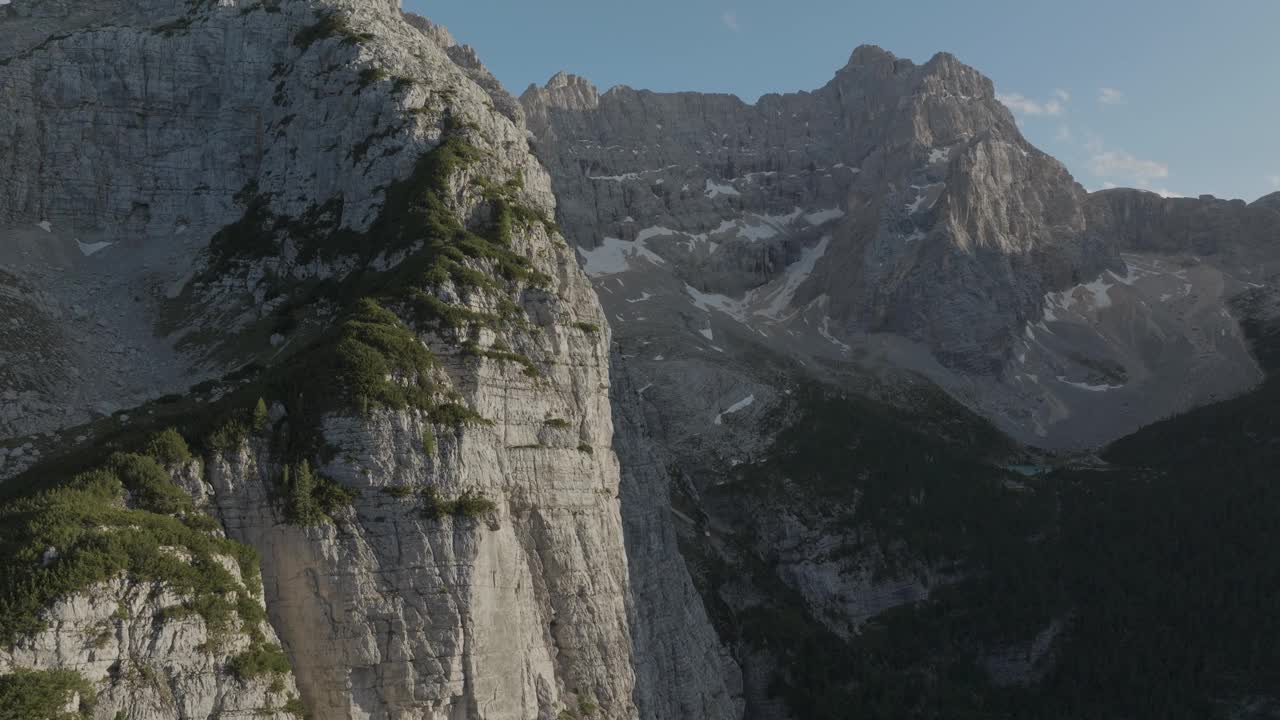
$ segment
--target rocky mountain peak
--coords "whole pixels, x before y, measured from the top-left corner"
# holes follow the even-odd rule
[[[888,63],[892,63],[898,60],[897,56],[877,45],[871,44],[863,44],[855,48],[851,54],[845,69]]]
[[[1254,207],[1268,208],[1280,212],[1280,191],[1263,196],[1254,202],[1249,206]]]

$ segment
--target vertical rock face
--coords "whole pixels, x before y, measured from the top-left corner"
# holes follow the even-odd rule
[[[708,620],[702,599],[694,588],[678,546],[671,492],[671,480],[661,454],[648,431],[641,403],[642,394],[627,373],[627,367],[615,356],[611,366],[615,445],[622,468],[620,494],[631,584],[628,613],[631,623],[636,679],[636,700],[641,719],[686,718],[731,719],[743,716],[742,679],[737,663],[724,648]]]
[[[522,110],[469,50],[424,19],[403,15],[394,2],[229,0],[207,3],[48,3],[20,0],[0,8],[0,166],[15,169],[0,181],[0,251],[6,271],[0,302],[31,322],[1,329],[5,362],[0,434],[7,438],[0,471],[23,488],[69,448],[131,450],[138,434],[173,424],[202,449],[202,465],[178,477],[184,490],[219,519],[230,537],[259,549],[268,619],[294,666],[285,688],[314,719],[483,717],[493,719],[737,717],[731,671],[674,552],[664,488],[630,486],[639,519],[626,526],[651,539],[640,564],[641,594],[632,592],[620,510],[608,363],[610,332],[591,287],[550,218],[555,212],[549,177],[528,150]],[[139,661],[173,665],[171,688],[193,717],[230,717],[270,709],[252,684],[226,688],[227,657],[173,655],[138,646]],[[75,596],[44,610],[52,625],[34,644],[65,647],[72,624],[96,621],[99,603]],[[4,670],[83,666],[68,652],[37,658],[16,645]],[[88,651],[86,679],[106,697],[117,690],[96,668],[109,653]],[[22,362],[23,347],[42,347],[50,361],[34,372]],[[154,629],[161,641],[187,626],[167,623]],[[120,706],[141,711],[150,695]],[[641,607],[658,591],[660,611]]]

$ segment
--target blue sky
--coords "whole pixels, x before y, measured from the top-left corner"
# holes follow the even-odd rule
[[[734,93],[750,102],[763,93],[815,89],[828,81],[857,45],[871,43],[921,63],[944,49],[991,77],[1033,143],[1062,160],[1082,184],[1092,190],[1119,185],[1193,196],[1204,193],[1249,200],[1280,189],[1280,0],[1074,0],[865,2],[849,0],[648,0],[638,3],[619,0],[404,0],[405,7],[446,25],[460,42],[475,46],[484,62],[515,95],[563,69],[587,77],[603,90],[617,84],[662,91],[685,90]]]

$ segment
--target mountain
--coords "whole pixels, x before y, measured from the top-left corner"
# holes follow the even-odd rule
[[[4,309],[0,470],[6,556],[0,575],[0,697],[40,703],[28,716],[155,717],[350,717],[632,718],[686,705],[699,717],[738,717],[733,680],[712,663],[725,654],[705,617],[686,607],[694,590],[659,510],[666,488],[620,487],[609,396],[609,328],[589,284],[555,225],[550,179],[528,150],[521,109],[471,53],[425,19],[403,15],[396,2],[253,0],[117,3],[15,1],[0,8],[0,166],[0,245]],[[635,533],[649,550],[627,557],[624,535]],[[619,492],[636,512],[624,527]]]
[[[1236,396],[1253,408],[1265,407],[1264,369],[1249,334],[1278,316],[1274,306],[1240,299],[1277,288],[1280,218],[1262,202],[1169,198],[1130,189],[1088,194],[1059,163],[1027,143],[985,77],[944,52],[920,66],[874,47],[861,47],[827,85],[812,92],[764,96],[751,105],[730,96],[611,89],[603,94],[583,78],[563,73],[521,95],[537,154],[551,172],[561,226],[578,251],[614,330],[616,363],[634,379],[638,404],[673,476],[680,545],[717,628],[741,664],[748,714],[754,717],[1202,717],[1229,706],[1266,708],[1277,692],[1259,662],[1212,658],[1222,676],[1251,678],[1241,684],[1196,678],[1210,634],[1240,642],[1225,611],[1211,631],[1189,626],[1183,614],[1216,602],[1199,592],[1160,607],[1128,646],[1106,637],[1105,623],[1139,593],[1150,601],[1177,582],[1178,556],[1158,549],[1181,535],[1215,543],[1223,527],[1201,528],[1194,507],[1226,517],[1239,497],[1257,491],[1264,459],[1249,460],[1217,491],[1200,483],[1204,461],[1177,466],[1159,461],[1156,429],[1123,440],[1148,449],[1109,466],[1094,453],[1151,422]],[[1267,578],[1266,564],[1209,548],[1198,567]],[[1189,434],[1228,448],[1232,431],[1211,408],[1188,416]],[[1190,652],[1168,656],[1168,676],[1156,679],[1162,632],[1187,637]],[[1247,534],[1265,555],[1273,542],[1250,511]],[[1144,693],[1167,698],[1143,711],[1128,699]],[[1148,524],[1160,527],[1159,540],[1132,537]],[[1275,595],[1261,590],[1240,597],[1244,606]],[[1132,682],[1101,682],[1107,671]]]
[[[1271,200],[1166,199],[1138,191],[1085,192],[1058,162],[1028,144],[984,76],[944,53],[921,65],[863,46],[823,89],[744,102],[730,96],[598,89],[568,73],[513,99],[469,47],[392,0],[11,1],[0,12],[0,412],[0,718],[370,718],[821,720],[852,717],[1270,717],[1280,705],[1280,660],[1272,649],[1277,564],[1274,412],[1280,216]]]
[[[750,106],[731,96],[653,93],[620,87],[601,94],[583,79],[563,74],[521,96],[540,156],[551,171],[566,236],[579,247],[624,349],[658,383],[670,425],[704,421],[748,395],[765,402],[777,393],[769,381],[735,365],[762,347],[781,354],[828,378],[858,364],[862,375],[907,374],[938,386],[1021,441],[1057,450],[1096,447],[1161,417],[1245,390],[1262,380],[1226,299],[1276,274],[1276,218],[1260,208],[1210,199],[1168,201],[1136,190],[1087,194],[1058,162],[1028,144],[986,78],[944,52],[920,66],[874,47],[860,47],[829,84],[812,92],[765,96]]]

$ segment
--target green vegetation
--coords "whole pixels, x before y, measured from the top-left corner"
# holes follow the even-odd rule
[[[567,420],[560,418],[549,418],[544,421],[544,424],[548,427],[555,429],[568,429],[571,425]]]
[[[350,506],[358,496],[356,492],[341,485],[327,477],[313,472],[308,462],[304,460],[297,465],[284,468],[280,484],[285,504],[285,515],[291,523],[303,527],[333,522],[333,516],[342,508]]]
[[[247,593],[260,591],[256,553],[243,545],[194,529],[177,518],[142,509],[128,509],[123,502],[126,483],[139,501],[163,512],[185,512],[187,508],[173,493],[157,489],[159,465],[153,459],[136,455],[116,455],[106,468],[81,474],[72,480],[0,506],[0,636],[0,645],[9,645],[21,636],[33,634],[46,627],[40,612],[56,600],[125,574],[137,582],[160,581],[188,600],[184,606],[204,620],[214,645],[232,628],[237,614],[244,623],[255,620],[261,609]],[[229,555],[238,559],[243,586],[214,556]]]
[[[588,455],[593,454],[593,449],[591,445],[587,443],[583,442],[578,445],[577,449],[581,452]]]
[[[476,518],[492,514],[497,510],[496,504],[482,494],[468,490],[458,497],[452,500],[447,500],[441,497],[435,488],[428,486],[420,492],[423,502],[422,512],[425,516],[436,519],[451,516],[461,518]]]
[[[305,52],[317,41],[333,37],[340,37],[344,45],[366,42],[373,37],[367,33],[357,33],[352,29],[346,16],[335,12],[330,12],[320,16],[317,22],[299,31],[293,41],[294,46]]]
[[[436,454],[437,446],[435,435],[429,427],[423,429],[421,440],[423,451],[428,456],[433,456]]]
[[[339,326],[337,332],[314,347],[299,360],[299,367],[286,373],[297,392],[293,400],[318,404],[321,408],[354,407],[365,413],[376,407],[431,409],[436,390],[431,376],[437,362],[414,332],[395,315],[370,298],[359,300],[355,308]]]
[[[188,16],[184,16],[152,28],[152,31],[165,37],[170,37],[179,32],[183,32],[189,29],[192,23],[192,18]]]
[[[268,675],[282,676],[290,672],[291,667],[287,657],[282,649],[277,645],[264,642],[255,642],[251,648],[231,658],[228,663],[228,670],[241,682]]]
[[[373,67],[369,67],[361,70],[358,76],[358,88],[363,89],[372,84],[386,80],[389,76],[384,69]]]
[[[85,477],[109,483],[117,479],[129,491],[134,505],[143,510],[165,515],[175,515],[191,511],[190,497],[183,490],[173,483],[167,471],[153,457],[136,454],[116,453],[108,460],[108,470],[91,473]]]
[[[79,673],[63,670],[35,671],[20,670],[14,673],[0,676],[0,720],[82,720],[91,716],[95,695],[91,686]],[[64,709],[78,696],[79,711],[68,712]]]
[[[283,707],[284,710],[298,718],[304,719],[311,716],[306,710],[305,706],[299,697],[291,695]]]
[[[227,452],[237,449],[246,442],[250,434],[246,424],[234,416],[225,422],[210,433],[205,442],[207,447],[217,452]]]
[[[171,427],[161,432],[153,435],[146,448],[146,453],[168,468],[184,464],[191,459],[191,453],[187,443],[180,433]]]
[[[598,334],[600,330],[599,326],[593,323],[581,322],[575,322],[573,326],[584,332],[590,334]]]
[[[263,398],[259,397],[254,409],[252,421],[252,427],[254,432],[259,433],[263,432],[270,426],[270,418],[267,406]]]

